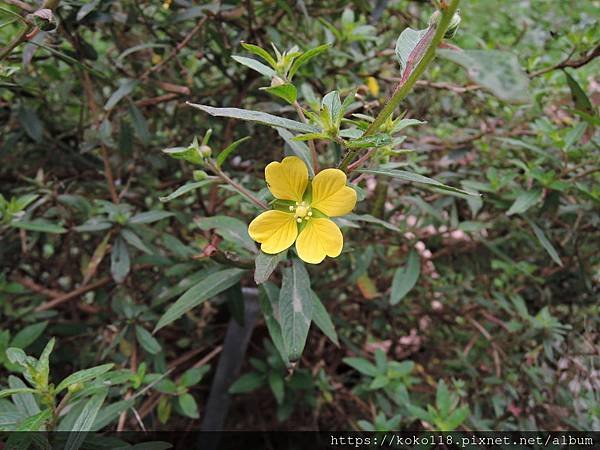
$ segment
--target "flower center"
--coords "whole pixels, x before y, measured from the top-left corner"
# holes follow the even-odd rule
[[[312,212],[310,206],[305,202],[296,202],[296,206],[290,206],[289,208],[292,213],[293,211],[297,222],[300,223],[304,220],[308,220],[312,216]]]

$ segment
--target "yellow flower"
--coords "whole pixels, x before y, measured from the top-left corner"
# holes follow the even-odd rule
[[[248,231],[251,238],[260,243],[263,252],[273,254],[281,252],[296,243],[296,250],[300,258],[307,263],[318,264],[327,256],[338,257],[343,247],[343,237],[339,228],[329,217],[341,216],[349,213],[354,207],[357,199],[355,190],[346,185],[346,174],[340,170],[331,168],[320,171],[309,183],[307,167],[300,158],[292,156],[284,158],[281,162],[271,162],[265,169],[265,178],[270,191],[276,199],[274,204],[277,209],[263,212],[250,223]]]

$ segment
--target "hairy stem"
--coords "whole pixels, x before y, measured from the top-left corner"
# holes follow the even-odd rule
[[[403,76],[401,80],[396,87],[391,97],[387,100],[385,105],[375,119],[364,133],[363,137],[375,134],[386,120],[394,111],[411,90],[426,68],[435,56],[436,51],[444,36],[452,18],[456,12],[460,0],[452,0],[446,6],[442,6],[441,13],[441,18],[429,43],[422,57],[406,78]],[[348,152],[338,167],[345,171],[355,157],[359,150],[355,149]]]
[[[244,196],[253,203],[258,206],[262,209],[268,209],[268,205],[263,201],[259,199],[253,194],[242,186],[233,180],[220,169],[220,168],[213,164],[210,164],[210,168],[216,174],[224,181],[229,184],[237,191]]]

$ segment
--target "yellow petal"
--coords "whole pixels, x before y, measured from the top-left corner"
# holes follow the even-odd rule
[[[317,209],[330,217],[339,216],[349,213],[354,208],[357,198],[355,190],[346,185],[346,177],[345,173],[338,169],[329,168],[322,171],[317,174],[312,181],[312,199],[311,206]]]
[[[283,200],[301,201],[308,182],[308,171],[304,162],[299,157],[291,156],[283,159],[282,162],[272,162],[265,167],[265,178],[269,188],[274,197]]]
[[[294,242],[297,236],[297,223],[293,214],[275,210],[271,210],[262,213],[251,222],[248,228],[248,233],[252,239],[262,244],[261,248],[263,252],[270,254],[278,253],[290,247]]]
[[[315,264],[321,263],[326,256],[337,257],[341,253],[343,246],[343,236],[337,225],[329,219],[325,218],[311,218],[299,235],[296,242],[296,249],[299,257],[304,261],[308,263]]]

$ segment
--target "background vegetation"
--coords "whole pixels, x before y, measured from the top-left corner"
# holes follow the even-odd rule
[[[184,104],[188,101],[215,106],[246,108],[297,119],[295,107],[263,90],[271,81],[231,56],[254,57],[240,42],[254,43],[273,53],[271,41],[282,51],[297,45],[303,52],[330,42],[331,46],[305,63],[293,78],[300,106],[319,108],[320,97],[335,89],[351,99],[351,113],[376,115],[401,76],[393,45],[404,28],[424,29],[435,7],[427,1],[300,1],[255,0],[239,2],[67,0],[46,3],[51,15],[27,16],[39,9],[35,2],[0,2],[0,131],[0,388],[0,429],[196,429],[206,414],[219,414],[207,405],[219,358],[241,365],[241,377],[231,386],[232,402],[223,427],[241,429],[547,429],[600,429],[598,354],[599,210],[600,197],[597,106],[600,99],[598,1],[461,1],[462,23],[451,44],[467,49],[511,51],[528,81],[515,103],[505,88],[493,90],[481,75],[497,73],[500,62],[465,71],[446,59],[436,58],[400,108],[414,121],[374,156],[378,164],[390,164],[482,195],[470,196],[404,180],[361,174],[356,213],[343,219],[345,246],[342,256],[308,268],[317,311],[301,359],[290,365],[272,332],[278,325],[275,297],[290,261],[283,259],[266,284],[268,273],[252,275],[256,248],[245,231],[257,208],[213,173],[208,178],[189,162],[170,158],[162,149],[187,146],[210,130],[212,154],[247,136],[222,165],[225,175],[264,199],[264,165],[299,150],[286,132],[235,119],[214,117]],[[222,351],[226,331],[245,319],[252,332],[247,351]],[[335,166],[344,152],[336,142],[316,142],[321,167]],[[191,287],[195,307],[165,322],[165,311]],[[255,321],[247,310],[259,297],[262,312]]]

